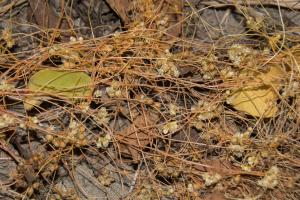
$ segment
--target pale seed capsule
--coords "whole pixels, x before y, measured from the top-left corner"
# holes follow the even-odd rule
[[[50,142],[53,141],[54,138],[53,135],[48,134],[47,136],[46,134],[46,140]]]
[[[155,108],[160,109],[161,108],[161,104],[159,102],[155,102],[154,105]]]
[[[151,104],[149,105],[153,104],[154,100],[153,102],[153,99],[149,98],[147,98],[145,102],[147,104]]]
[[[85,137],[85,135],[83,134],[79,134],[78,138],[79,140],[83,140]]]
[[[64,148],[66,147],[66,143],[64,141],[60,141],[59,143],[59,147]]]
[[[87,139],[83,139],[81,142],[81,145],[84,146],[88,145],[88,140]]]

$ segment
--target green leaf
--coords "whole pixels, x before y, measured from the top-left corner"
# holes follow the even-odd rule
[[[86,98],[92,95],[92,80],[87,74],[83,72],[52,69],[43,69],[32,76],[29,81],[28,85],[28,89],[34,92],[41,92],[48,93],[55,96],[68,98],[72,101],[76,101],[76,99],[81,98]],[[30,106],[26,102],[30,103],[34,102],[38,102],[37,104],[40,104],[40,101],[36,101],[36,97],[29,97],[25,103],[25,109],[30,110],[35,104]]]

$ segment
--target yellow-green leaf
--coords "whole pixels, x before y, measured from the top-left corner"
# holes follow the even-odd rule
[[[28,89],[34,92],[42,92],[47,93],[55,96],[69,98],[72,102],[79,98],[85,98],[89,97],[92,93],[92,80],[87,74],[83,72],[52,69],[43,69],[32,76],[29,81],[28,85]],[[25,103],[25,109],[30,110],[34,105],[38,105],[41,103],[34,97],[28,97]],[[32,105],[28,105],[29,102]]]

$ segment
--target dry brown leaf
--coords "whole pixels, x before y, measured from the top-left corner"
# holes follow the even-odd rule
[[[237,90],[232,93],[227,99],[227,103],[233,106],[237,110],[242,111],[250,115],[257,117],[269,118],[275,116],[278,110],[276,103],[278,98],[276,90],[279,90],[280,81],[284,73],[282,69],[278,66],[271,66],[269,72],[260,75],[256,78],[263,81],[264,85],[256,87],[244,87]]]
[[[254,87],[247,88],[243,88],[237,91],[227,99],[227,103],[231,104],[235,109],[241,111],[245,112],[250,115],[257,117],[261,117],[268,118],[275,116],[278,110],[277,106],[276,105],[277,96],[276,94],[272,88],[268,86],[262,86],[264,87],[252,88]]]
[[[274,88],[279,89],[280,83],[281,81],[285,76],[286,75],[284,71],[278,64],[276,65],[274,64],[269,66],[269,71],[266,73],[265,73],[258,75],[258,78],[262,80],[264,84],[272,86]]]
[[[43,27],[50,28],[60,28],[66,29],[68,26],[66,22],[67,21],[63,21],[62,18],[57,16],[54,11],[50,6],[46,0],[28,0],[30,6],[28,9],[30,10],[28,11],[33,17],[37,24]]]
[[[288,65],[290,68],[291,69],[295,70],[296,72],[300,73],[300,45],[296,45],[291,49],[285,52],[283,52],[287,54],[282,56],[284,57],[279,57],[278,59],[278,63],[279,62],[285,61],[283,62]]]
[[[131,4],[133,3],[128,0],[106,0],[106,1],[110,6],[119,16],[125,24],[128,24],[130,21],[130,19],[127,13],[128,9],[131,8]]]
[[[177,37],[181,34],[182,28],[182,23],[183,17],[182,13],[183,9],[183,1],[179,0],[167,0],[165,1],[169,3],[168,10],[164,13],[168,13],[167,16],[168,16],[169,26],[167,33],[175,37]]]
[[[198,165],[195,165],[194,164],[193,169],[197,171],[207,172],[214,172],[219,174],[223,177],[229,175],[227,174],[232,174],[236,171],[239,171],[239,169],[231,164],[229,161],[213,160],[204,160],[202,161],[201,162],[202,166]],[[209,168],[204,166],[210,166]],[[195,172],[197,173],[199,172]]]
[[[299,0],[262,0],[264,1],[258,0],[250,0],[252,1],[247,1],[247,5],[268,5],[279,6],[288,8],[293,9],[300,9],[300,7]],[[236,2],[240,4],[245,4],[245,1],[243,0],[235,1],[237,0],[229,0],[231,1],[226,0],[229,2],[236,3]]]
[[[192,169],[194,174],[199,174],[199,171],[202,172],[217,173],[223,177],[231,176],[236,175],[248,175],[257,176],[261,177],[264,176],[264,173],[259,171],[243,171],[240,167],[234,166],[230,161],[224,160],[216,159],[214,160],[202,160],[200,165],[196,165],[194,164]]]
[[[205,196],[204,200],[224,200],[226,199],[224,195],[224,193],[216,191],[215,191],[211,193],[206,196]]]
[[[143,115],[140,115],[133,121],[131,125],[124,130],[116,134],[116,139],[120,144],[120,150],[121,154],[132,157],[134,161],[138,161],[140,158],[140,152],[144,149],[146,145],[150,144],[159,134],[157,130],[154,126],[159,118],[157,114],[145,112]]]
[[[164,28],[168,34],[176,37],[181,34],[182,26],[182,19],[183,2],[180,0],[165,0],[167,1],[153,0],[143,1],[141,0],[136,2],[128,0],[107,0],[107,2],[110,6],[120,17],[124,23],[126,27],[133,27],[137,24],[144,22],[147,28],[155,29],[159,29],[159,23],[164,24]],[[134,15],[130,15],[129,12],[135,12]],[[152,5],[154,8],[156,9],[152,9]]]
[[[252,5],[259,5],[259,6],[263,5],[267,5],[278,6],[293,9],[300,9],[300,4],[298,0],[257,0],[250,0],[244,1],[246,0],[227,0],[220,3],[217,1],[210,1],[212,0],[208,1],[201,2],[202,4],[211,6],[216,7],[222,7],[232,5],[238,5],[236,4],[249,6]]]

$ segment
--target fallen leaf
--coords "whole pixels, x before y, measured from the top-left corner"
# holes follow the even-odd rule
[[[269,118],[275,116],[278,110],[276,103],[278,98],[276,90],[279,90],[280,81],[284,74],[282,69],[278,66],[271,66],[268,72],[257,76],[257,77],[254,81],[261,80],[264,85],[256,87],[249,86],[240,88],[235,91],[227,98],[226,102],[231,105],[237,110],[242,111],[250,115],[257,117]]]
[[[121,154],[132,157],[133,161],[137,162],[140,158],[140,152],[144,149],[146,145],[150,144],[159,134],[157,130],[154,127],[159,117],[156,114],[147,112],[142,115],[140,115],[134,120],[133,121],[131,125],[122,131],[116,134],[116,140],[119,141]]]
[[[194,165],[193,167],[193,171],[194,169],[195,173],[199,173],[199,171],[204,172],[218,173],[219,174],[224,177],[237,171],[239,169],[231,164],[229,161],[221,160],[209,160],[205,159],[201,161],[201,164],[203,165]],[[211,166],[209,167],[204,167],[206,166]]]
[[[169,17],[169,22],[170,24],[167,32],[171,35],[175,37],[176,37],[180,35],[182,30],[183,14],[183,1],[179,0],[167,0],[167,1],[169,4],[168,11],[166,12]]]
[[[87,74],[83,72],[72,71],[68,71],[53,69],[43,69],[32,76],[29,81],[27,88],[31,91],[36,93],[40,92],[47,93],[55,96],[68,98],[72,101],[76,101],[77,98],[86,98],[92,95],[93,90],[91,86],[92,82],[91,78]],[[25,109],[30,110],[34,106],[38,105],[42,102],[34,96],[31,96],[26,98],[24,103]]]
[[[277,65],[271,65],[268,72],[258,75],[258,78],[262,80],[264,84],[272,86],[274,88],[278,89],[280,85],[281,80],[285,77],[285,73],[281,67]]]
[[[164,28],[169,35],[176,37],[181,34],[183,17],[183,2],[180,0],[168,0],[164,1],[156,0],[141,1],[119,0],[107,0],[107,2],[110,6],[120,17],[124,23],[125,27],[129,27],[133,26],[138,23],[145,22],[147,28],[156,29],[160,29],[158,24],[164,24]],[[134,15],[129,13],[134,11]],[[170,36],[165,39],[170,39]],[[154,8],[156,9],[152,9],[152,5]],[[152,22],[156,21],[156,23]]]
[[[258,5],[262,6],[267,5],[279,6],[285,8],[296,9],[300,9],[300,5],[298,0],[278,0],[280,1],[274,0],[267,0],[261,1],[251,0],[247,1],[241,0],[230,0],[222,1],[222,3],[218,3],[218,1],[210,1],[212,0],[208,1],[201,2],[201,4],[214,7],[218,7],[218,8],[222,7],[226,7],[230,4],[235,5],[240,5],[253,6]]]
[[[48,1],[41,0],[43,1],[37,0],[28,0],[30,12],[34,17],[34,18],[38,25],[48,28],[61,28],[66,29],[68,26],[65,20],[62,20],[62,17],[58,17],[52,7],[46,2]]]
[[[110,6],[119,16],[125,24],[129,23],[130,19],[127,13],[128,10],[131,6],[132,2],[130,2],[127,0],[106,0],[106,1]]]
[[[227,99],[227,103],[232,105],[236,110],[243,111],[250,115],[258,117],[263,117],[267,118],[272,117],[277,113],[278,109],[276,106],[277,95],[276,94],[272,88],[268,86],[263,86],[265,87],[252,88],[254,87],[247,88],[243,88],[237,91],[233,94]]]

